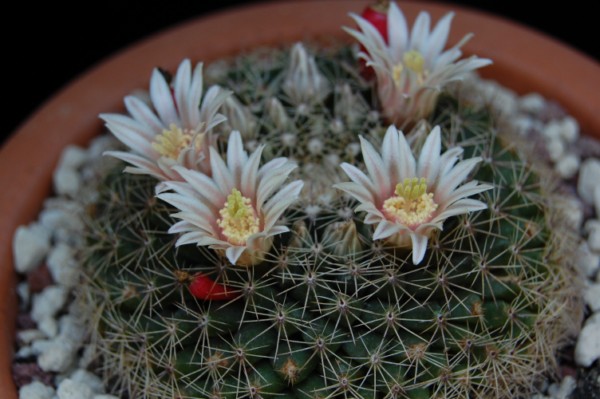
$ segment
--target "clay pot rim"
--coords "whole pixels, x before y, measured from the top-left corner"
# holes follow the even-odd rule
[[[136,88],[146,87],[152,68],[157,65],[173,70],[183,58],[208,61],[233,55],[243,50],[263,46],[288,44],[305,39],[312,40],[327,37],[348,38],[339,26],[353,26],[347,12],[360,12],[368,1],[340,0],[325,0],[317,2],[273,2],[242,7],[199,18],[160,33],[138,43],[111,57],[75,80],[52,98],[37,111],[13,134],[0,151],[0,180],[3,190],[0,206],[3,216],[0,220],[0,303],[0,386],[8,399],[17,398],[11,375],[12,346],[16,311],[15,276],[12,263],[12,237],[16,227],[34,219],[50,189],[52,172],[62,149],[69,144],[84,145],[103,128],[97,114],[101,112],[121,111],[122,97]],[[476,36],[462,48],[465,53],[493,59],[494,65],[483,70],[483,75],[496,80],[520,93],[539,92],[547,98],[556,99],[578,120],[584,131],[600,136],[600,114],[595,109],[600,103],[600,65],[594,60],[533,30],[497,17],[459,7],[422,2],[410,2],[400,4],[411,24],[419,10],[428,9],[435,21],[452,9],[456,13],[450,43],[457,42],[465,33],[474,32]]]

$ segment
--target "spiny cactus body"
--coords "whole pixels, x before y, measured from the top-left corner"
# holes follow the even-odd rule
[[[444,148],[463,146],[465,158],[475,156],[484,158],[471,176],[495,187],[477,196],[489,209],[447,219],[443,230],[431,236],[423,262],[414,266],[410,250],[373,239],[373,227],[364,223],[364,215],[353,211],[358,204],[331,185],[347,180],[338,165],[344,161],[364,169],[358,138],[360,134],[378,147],[387,127],[379,115],[373,85],[359,77],[357,63],[349,48],[318,54],[313,64],[322,74],[311,95],[295,90],[288,51],[263,52],[238,59],[208,71],[214,82],[236,93],[227,106],[228,121],[216,128],[222,153],[231,127],[241,131],[248,149],[264,143],[263,161],[284,155],[300,165],[292,174],[306,183],[300,200],[282,216],[291,232],[276,237],[264,261],[251,267],[232,266],[223,255],[206,247],[174,246],[177,237],[167,233],[175,210],[154,196],[156,181],[149,177],[116,173],[107,176],[91,214],[86,261],[87,276],[79,294],[91,308],[93,337],[106,378],[114,383],[115,392],[141,398],[465,398],[511,398],[528,392],[535,379],[555,369],[555,353],[577,321],[575,275],[569,264],[573,238],[561,224],[561,215],[552,203],[552,179],[496,130],[493,113],[488,109],[476,110],[455,96],[442,97],[427,124],[441,126]],[[202,300],[191,295],[188,286],[199,274],[227,287],[234,294],[222,300]],[[413,147],[421,146],[422,136],[416,128],[412,135]]]

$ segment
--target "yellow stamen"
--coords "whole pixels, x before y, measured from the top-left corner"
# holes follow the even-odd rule
[[[424,177],[420,179],[415,177],[411,179],[405,179],[403,183],[396,184],[395,196],[388,198],[383,204],[383,209],[387,216],[399,223],[409,226],[417,225],[425,222],[429,220],[433,212],[438,208],[438,204],[434,202],[432,193],[427,193],[427,181]]]
[[[227,197],[227,201],[219,212],[222,218],[217,221],[218,226],[222,228],[222,232],[229,242],[235,245],[245,245],[249,236],[259,231],[259,221],[252,206],[249,198],[242,196],[241,192],[233,187],[231,194]]]
[[[165,157],[173,159],[177,159],[181,151],[191,144],[192,136],[190,133],[184,131],[179,127],[174,124],[170,124],[169,130],[165,129],[160,135],[156,136],[155,140],[152,144],[152,147],[160,154]]]
[[[424,71],[425,61],[423,55],[419,52],[415,50],[411,50],[403,54],[403,60],[406,67],[418,74],[422,74]]]
[[[400,83],[401,76],[404,69],[402,63],[398,63],[393,67],[392,74],[393,79],[396,84],[399,85]]]

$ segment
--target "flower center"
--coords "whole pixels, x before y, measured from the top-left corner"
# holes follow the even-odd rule
[[[393,67],[392,72],[392,76],[394,81],[397,85],[401,84],[402,73],[404,72],[405,68],[410,71],[416,74],[418,85],[422,85],[426,76],[428,72],[425,67],[425,60],[423,56],[419,51],[415,50],[411,50],[404,53],[403,58],[403,62],[399,62]]]
[[[181,152],[183,150],[189,146],[193,139],[193,135],[191,131],[183,129],[174,124],[171,124],[168,129],[163,130],[162,134],[157,136],[151,146],[162,156],[176,160]],[[202,140],[202,134],[198,134],[194,141],[194,146],[197,151],[201,148]]]
[[[432,193],[427,193],[427,180],[424,178],[411,178],[405,179],[403,183],[396,184],[395,196],[388,198],[383,204],[383,209],[388,217],[399,223],[409,226],[413,226],[421,224],[428,221],[434,211],[438,208],[438,204],[434,202]]]
[[[252,206],[249,198],[242,196],[241,192],[233,187],[231,194],[227,196],[227,201],[219,212],[222,218],[217,221],[218,226],[222,228],[222,232],[229,242],[235,245],[245,245],[249,236],[259,231],[259,221]]]

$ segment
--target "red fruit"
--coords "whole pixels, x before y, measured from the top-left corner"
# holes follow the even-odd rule
[[[200,274],[193,278],[192,282],[188,286],[191,294],[198,299],[207,300],[216,300],[218,301],[229,300],[237,297],[237,293],[228,288],[224,285],[217,283],[207,276]]]
[[[387,12],[389,5],[389,1],[379,1],[374,4],[369,6],[362,12],[361,16],[366,20],[370,22],[378,31],[382,36],[385,42],[388,43],[388,23]]]
[[[388,22],[387,13],[389,6],[389,1],[377,1],[377,2],[365,8],[360,16],[371,23],[382,36],[386,44],[388,43]],[[368,79],[372,78],[374,74],[372,67],[367,67],[365,62],[362,58],[360,61],[361,72],[363,76]],[[364,52],[367,50],[361,45],[360,49]]]

